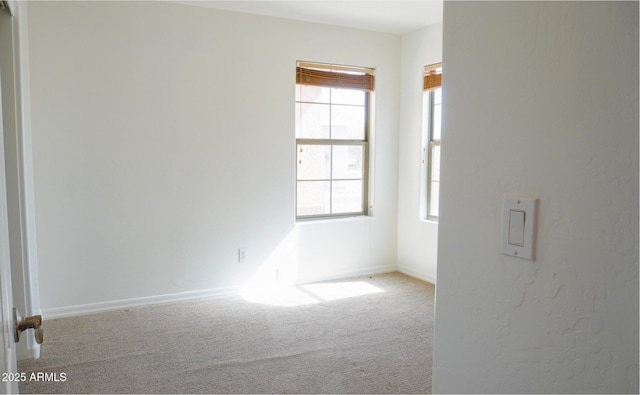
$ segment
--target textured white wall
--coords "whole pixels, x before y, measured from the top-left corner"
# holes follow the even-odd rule
[[[42,307],[49,313],[74,306],[239,286],[259,274],[275,279],[276,274],[299,281],[394,269],[396,256],[398,87],[400,36],[159,2],[29,2],[30,63],[32,84],[33,142],[38,246]],[[374,153],[374,217],[294,225],[295,170],[294,93],[296,59],[376,67],[376,123]],[[247,247],[249,263],[237,264],[237,248]]]
[[[433,390],[437,393],[493,393],[497,392],[578,393],[638,392],[638,2],[446,2],[444,9],[444,103],[441,206],[439,230],[438,277],[434,355]],[[537,259],[536,263],[500,255],[501,198],[504,193],[532,194],[540,197]]]
[[[422,124],[423,66],[442,61],[442,22],[414,32],[402,36],[400,125],[399,132],[399,172],[398,205],[398,269],[406,273],[434,283],[436,279],[437,245],[437,222],[420,219],[421,152],[422,142]]]

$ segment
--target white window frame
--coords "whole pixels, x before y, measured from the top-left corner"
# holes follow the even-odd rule
[[[367,216],[369,213],[369,160],[371,120],[371,114],[372,92],[363,89],[364,95],[364,135],[362,139],[316,138],[306,138],[296,137],[296,202],[295,206],[296,216],[296,220],[306,220],[339,218],[355,216]],[[362,181],[361,202],[361,210],[350,212],[333,212],[333,181],[348,181],[352,179],[334,178],[332,173],[327,179],[317,179],[311,180],[299,179],[298,170],[298,166],[300,159],[301,146],[308,146],[310,145],[329,146],[333,151],[333,147],[344,146],[357,146],[362,147],[363,152],[362,165],[362,177],[353,180]],[[329,213],[304,215],[299,213],[298,198],[298,184],[301,182],[308,182],[310,181],[329,182],[330,188],[329,205],[330,203]],[[369,68],[306,62],[298,62],[298,67],[313,68],[340,73],[365,73],[373,75],[373,69]],[[304,103],[304,101],[296,99],[295,104]],[[328,105],[330,110],[334,104],[330,103]]]
[[[440,95],[442,92],[442,86],[436,89],[423,91],[423,114],[422,137],[422,156],[421,160],[422,170],[421,200],[420,218],[426,220],[438,222],[439,206],[439,196],[434,197],[432,191],[434,183],[440,183],[440,171],[437,180],[433,180],[433,161],[434,151],[440,148],[441,144],[441,139],[434,138],[434,112],[436,90],[440,90]],[[440,74],[442,71],[442,63],[425,66],[424,71],[424,75],[433,70],[437,70]],[[442,111],[442,101],[439,102],[439,110]],[[434,214],[434,206],[438,208]],[[439,159],[437,167],[440,168]],[[440,124],[440,136],[442,132]],[[437,199],[434,203],[434,198]]]

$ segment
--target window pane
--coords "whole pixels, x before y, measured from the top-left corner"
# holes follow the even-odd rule
[[[434,104],[441,104],[442,100],[442,90],[443,89],[439,88],[435,90],[434,91]]]
[[[432,146],[431,155],[431,181],[440,181],[440,146]]]
[[[333,179],[362,179],[363,173],[362,171],[363,167],[363,146],[360,145],[356,146],[333,146]]]
[[[360,90],[344,89],[332,89],[331,94],[331,102],[334,104],[345,104],[358,105],[365,106],[365,92]]]
[[[331,179],[331,146],[325,145],[298,145],[297,154],[298,165],[297,166],[297,180],[312,180]]]
[[[431,139],[434,140],[440,140],[441,138],[441,106],[442,105],[438,104],[433,106],[433,130]]]
[[[299,90],[296,100],[298,101],[318,103],[330,103],[330,95],[331,89],[326,87],[314,86],[300,85],[296,85]]]
[[[296,103],[296,138],[329,138],[330,134],[330,106],[326,104],[316,104]]]
[[[423,145],[426,145],[430,138],[429,127],[430,127],[429,122],[429,114],[431,110],[430,105],[430,92],[424,90],[423,94],[422,105],[422,124],[421,122],[422,127],[421,132],[422,130],[422,137]]]
[[[333,181],[332,211],[334,214],[347,213],[356,213],[363,212],[363,181]]]
[[[300,216],[313,215],[330,214],[330,181],[297,181],[297,215]]]
[[[430,195],[429,216],[437,217],[439,210],[439,182],[434,181],[430,183],[430,192],[429,190]]]
[[[365,124],[364,120],[365,112],[364,107],[354,106],[332,105],[331,108],[331,138],[336,139],[345,139],[364,140],[365,136]]]

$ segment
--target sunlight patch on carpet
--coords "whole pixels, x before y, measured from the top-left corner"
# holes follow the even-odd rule
[[[383,290],[368,283],[363,281],[357,281],[355,282],[325,283],[304,285],[301,287],[308,291],[326,301],[330,301],[335,300],[372,294],[385,292]]]
[[[311,284],[298,286],[292,285],[274,284],[257,286],[246,288],[239,293],[247,302],[284,307],[292,307],[304,305],[316,304],[325,301],[331,301],[385,292],[383,290],[364,281],[355,281],[353,282],[340,282]]]

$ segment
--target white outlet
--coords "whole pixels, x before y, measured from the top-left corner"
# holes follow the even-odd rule
[[[240,248],[238,251],[238,262],[241,263],[246,263],[247,261],[247,249],[245,248]]]

